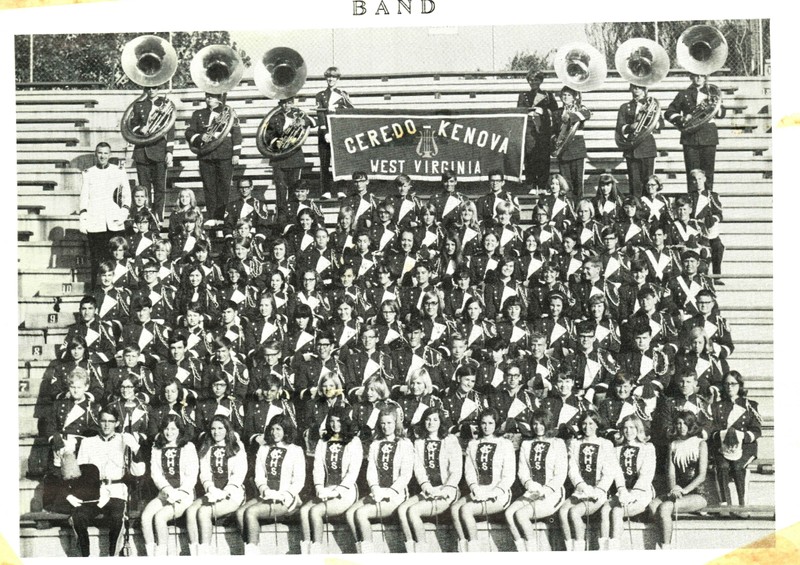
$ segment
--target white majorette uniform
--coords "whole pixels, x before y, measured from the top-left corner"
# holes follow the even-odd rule
[[[386,509],[382,510],[385,516],[391,506],[392,511],[408,497],[407,486],[412,476],[414,467],[414,448],[410,440],[406,438],[396,438],[395,440],[379,439],[374,440],[370,445],[367,472],[367,483],[371,489],[375,487],[386,488],[393,490],[388,502],[381,503],[386,505]]]
[[[467,455],[464,467],[464,476],[469,488],[486,495],[487,499],[494,499],[505,507],[511,502],[511,487],[514,481],[516,472],[516,464],[513,444],[508,440],[501,437],[491,436],[470,441],[467,448]]]
[[[556,438],[539,438],[523,441],[520,448],[518,470],[518,476],[523,487],[527,490],[530,483],[535,483],[543,487],[544,497],[539,503],[537,509],[537,517],[544,517],[553,513],[564,498],[564,483],[567,477],[568,459],[567,450],[563,440]],[[552,508],[552,512],[546,513],[540,512],[542,508],[547,509]]]
[[[620,469],[620,475],[616,482],[619,490],[623,485],[630,495],[632,500],[626,505],[627,515],[634,516],[642,512],[656,495],[652,484],[656,466],[656,458],[655,449],[652,443],[633,442],[616,447],[616,451]]]
[[[292,502],[287,505],[287,511],[291,511],[300,504],[299,492],[303,489],[305,480],[305,460],[302,448],[297,445],[280,442],[275,445],[264,445],[260,447],[256,455],[255,474],[255,483],[258,490],[265,487],[271,490],[287,493],[292,497]]]
[[[619,472],[614,446],[610,441],[603,438],[596,437],[591,439],[575,440],[571,443],[569,451],[569,479],[576,489],[582,485],[599,488],[607,493],[609,489]]]
[[[446,496],[445,501],[446,505],[452,504],[458,498],[459,492],[458,486],[463,473],[463,460],[461,448],[457,437],[449,434],[442,439],[418,439],[414,441],[415,458],[414,474],[419,485],[422,486],[427,483],[434,487],[450,487],[442,489],[442,494]]]
[[[167,447],[161,448],[153,447],[151,454],[151,473],[154,484],[159,491],[159,497],[166,498],[165,490],[172,488],[177,489],[179,494],[178,501],[181,506],[187,507],[194,499],[195,487],[199,471],[199,463],[197,453],[194,444],[188,443],[182,447]]]
[[[313,480],[315,487],[329,489],[338,495],[347,505],[352,505],[357,500],[358,494],[356,483],[363,459],[363,449],[361,441],[357,436],[344,445],[341,441],[321,440],[317,442],[315,450],[313,472]]]
[[[227,458],[226,453],[227,449],[226,445],[212,445],[200,459],[200,482],[207,493],[213,486],[226,492],[228,499],[238,504],[242,503],[244,499],[244,489],[243,485],[248,468],[246,452],[243,445],[239,442],[239,450],[233,457]]]

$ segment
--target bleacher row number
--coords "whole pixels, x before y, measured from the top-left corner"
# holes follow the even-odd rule
[[[72,284],[70,283],[63,283],[62,286],[62,291],[64,294],[68,294],[72,292]]]
[[[36,345],[32,346],[32,356],[37,357],[41,357],[42,355],[42,346],[40,345]]]
[[[23,381],[19,381],[19,393],[26,393],[30,391],[30,381],[26,380],[21,380]]]
[[[48,324],[57,324],[59,319],[59,314],[57,313],[51,313],[49,314],[48,315]]]
[[[84,266],[86,262],[86,257],[82,255],[80,255],[75,257],[77,266]]]

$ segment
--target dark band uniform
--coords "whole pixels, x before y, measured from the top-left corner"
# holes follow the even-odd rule
[[[163,136],[151,143],[134,145],[133,158],[136,167],[139,185],[150,188],[151,203],[153,212],[159,220],[164,217],[164,207],[166,187],[167,157],[173,153],[175,134],[175,128],[173,125]],[[147,123],[151,112],[169,102],[165,97],[159,96],[153,101],[148,98],[134,102],[130,122],[132,132],[142,135],[141,130]]]

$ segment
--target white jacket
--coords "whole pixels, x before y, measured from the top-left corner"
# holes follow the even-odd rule
[[[109,165],[103,169],[94,166],[84,170],[82,177],[82,184],[80,198],[80,208],[81,212],[80,229],[88,233],[97,233],[107,231],[120,231],[124,229],[124,221],[128,216],[128,209],[131,203],[130,185],[127,174],[124,170],[114,165]],[[120,206],[114,201],[114,194],[119,189]]]

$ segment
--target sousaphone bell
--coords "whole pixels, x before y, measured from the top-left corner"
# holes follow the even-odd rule
[[[604,54],[589,44],[582,42],[571,42],[559,48],[554,59],[554,69],[558,77],[564,85],[578,92],[587,92],[599,88],[605,81],[607,73],[607,66]],[[580,124],[576,123],[571,126],[562,123],[559,134],[554,139],[551,155],[558,158],[571,139],[575,136]]]
[[[615,55],[615,66],[621,77],[632,85],[643,87],[649,87],[659,82],[665,78],[669,70],[670,63],[668,54],[662,46],[653,40],[642,38],[632,38],[621,44]],[[654,131],[658,124],[661,116],[661,106],[654,96],[646,96],[634,122],[632,131],[626,134],[616,132],[615,141],[618,147],[624,150],[628,150],[637,147],[646,137]]]
[[[166,40],[154,35],[142,35],[128,42],[123,49],[121,56],[121,65],[127,77],[133,82],[143,87],[159,86],[169,81],[177,70],[177,53],[171,44]],[[175,123],[177,115],[175,104],[166,96],[158,96],[155,101],[155,109],[150,112],[145,123],[135,123],[141,120],[134,119],[134,110],[136,103],[145,100],[147,94],[143,94],[130,104],[123,114],[120,123],[121,134],[126,141],[135,145],[148,145],[156,142],[165,136]]]
[[[301,55],[296,51],[287,47],[276,47],[266,51],[254,69],[254,80],[258,89],[269,98],[279,100],[293,97],[302,88],[307,76],[307,67]],[[269,131],[269,123],[272,117],[283,110],[280,106],[275,106],[262,120],[257,130],[256,137],[257,148],[261,154],[268,158],[284,157],[300,149],[308,137],[310,130],[306,113],[298,108],[292,108],[290,114],[286,116],[288,126],[277,135]]]
[[[236,87],[242,78],[244,67],[241,57],[234,49],[226,45],[218,44],[207,46],[196,53],[190,64],[190,73],[193,81],[201,90],[214,94],[224,94]],[[212,152],[222,143],[230,132],[237,118],[234,110],[224,103],[223,97],[223,104],[214,120],[205,133],[212,135],[210,139],[196,147],[192,146],[191,150],[201,156]]]
[[[676,49],[676,57],[679,65],[693,74],[707,76],[720,69],[724,66],[728,55],[728,47],[727,42],[721,32],[716,27],[705,25],[696,25],[685,30],[677,40]],[[679,126],[680,130],[689,133],[695,131],[708,122],[719,112],[723,102],[721,90],[715,85],[707,83],[708,93],[708,98],[696,106],[694,113]]]

